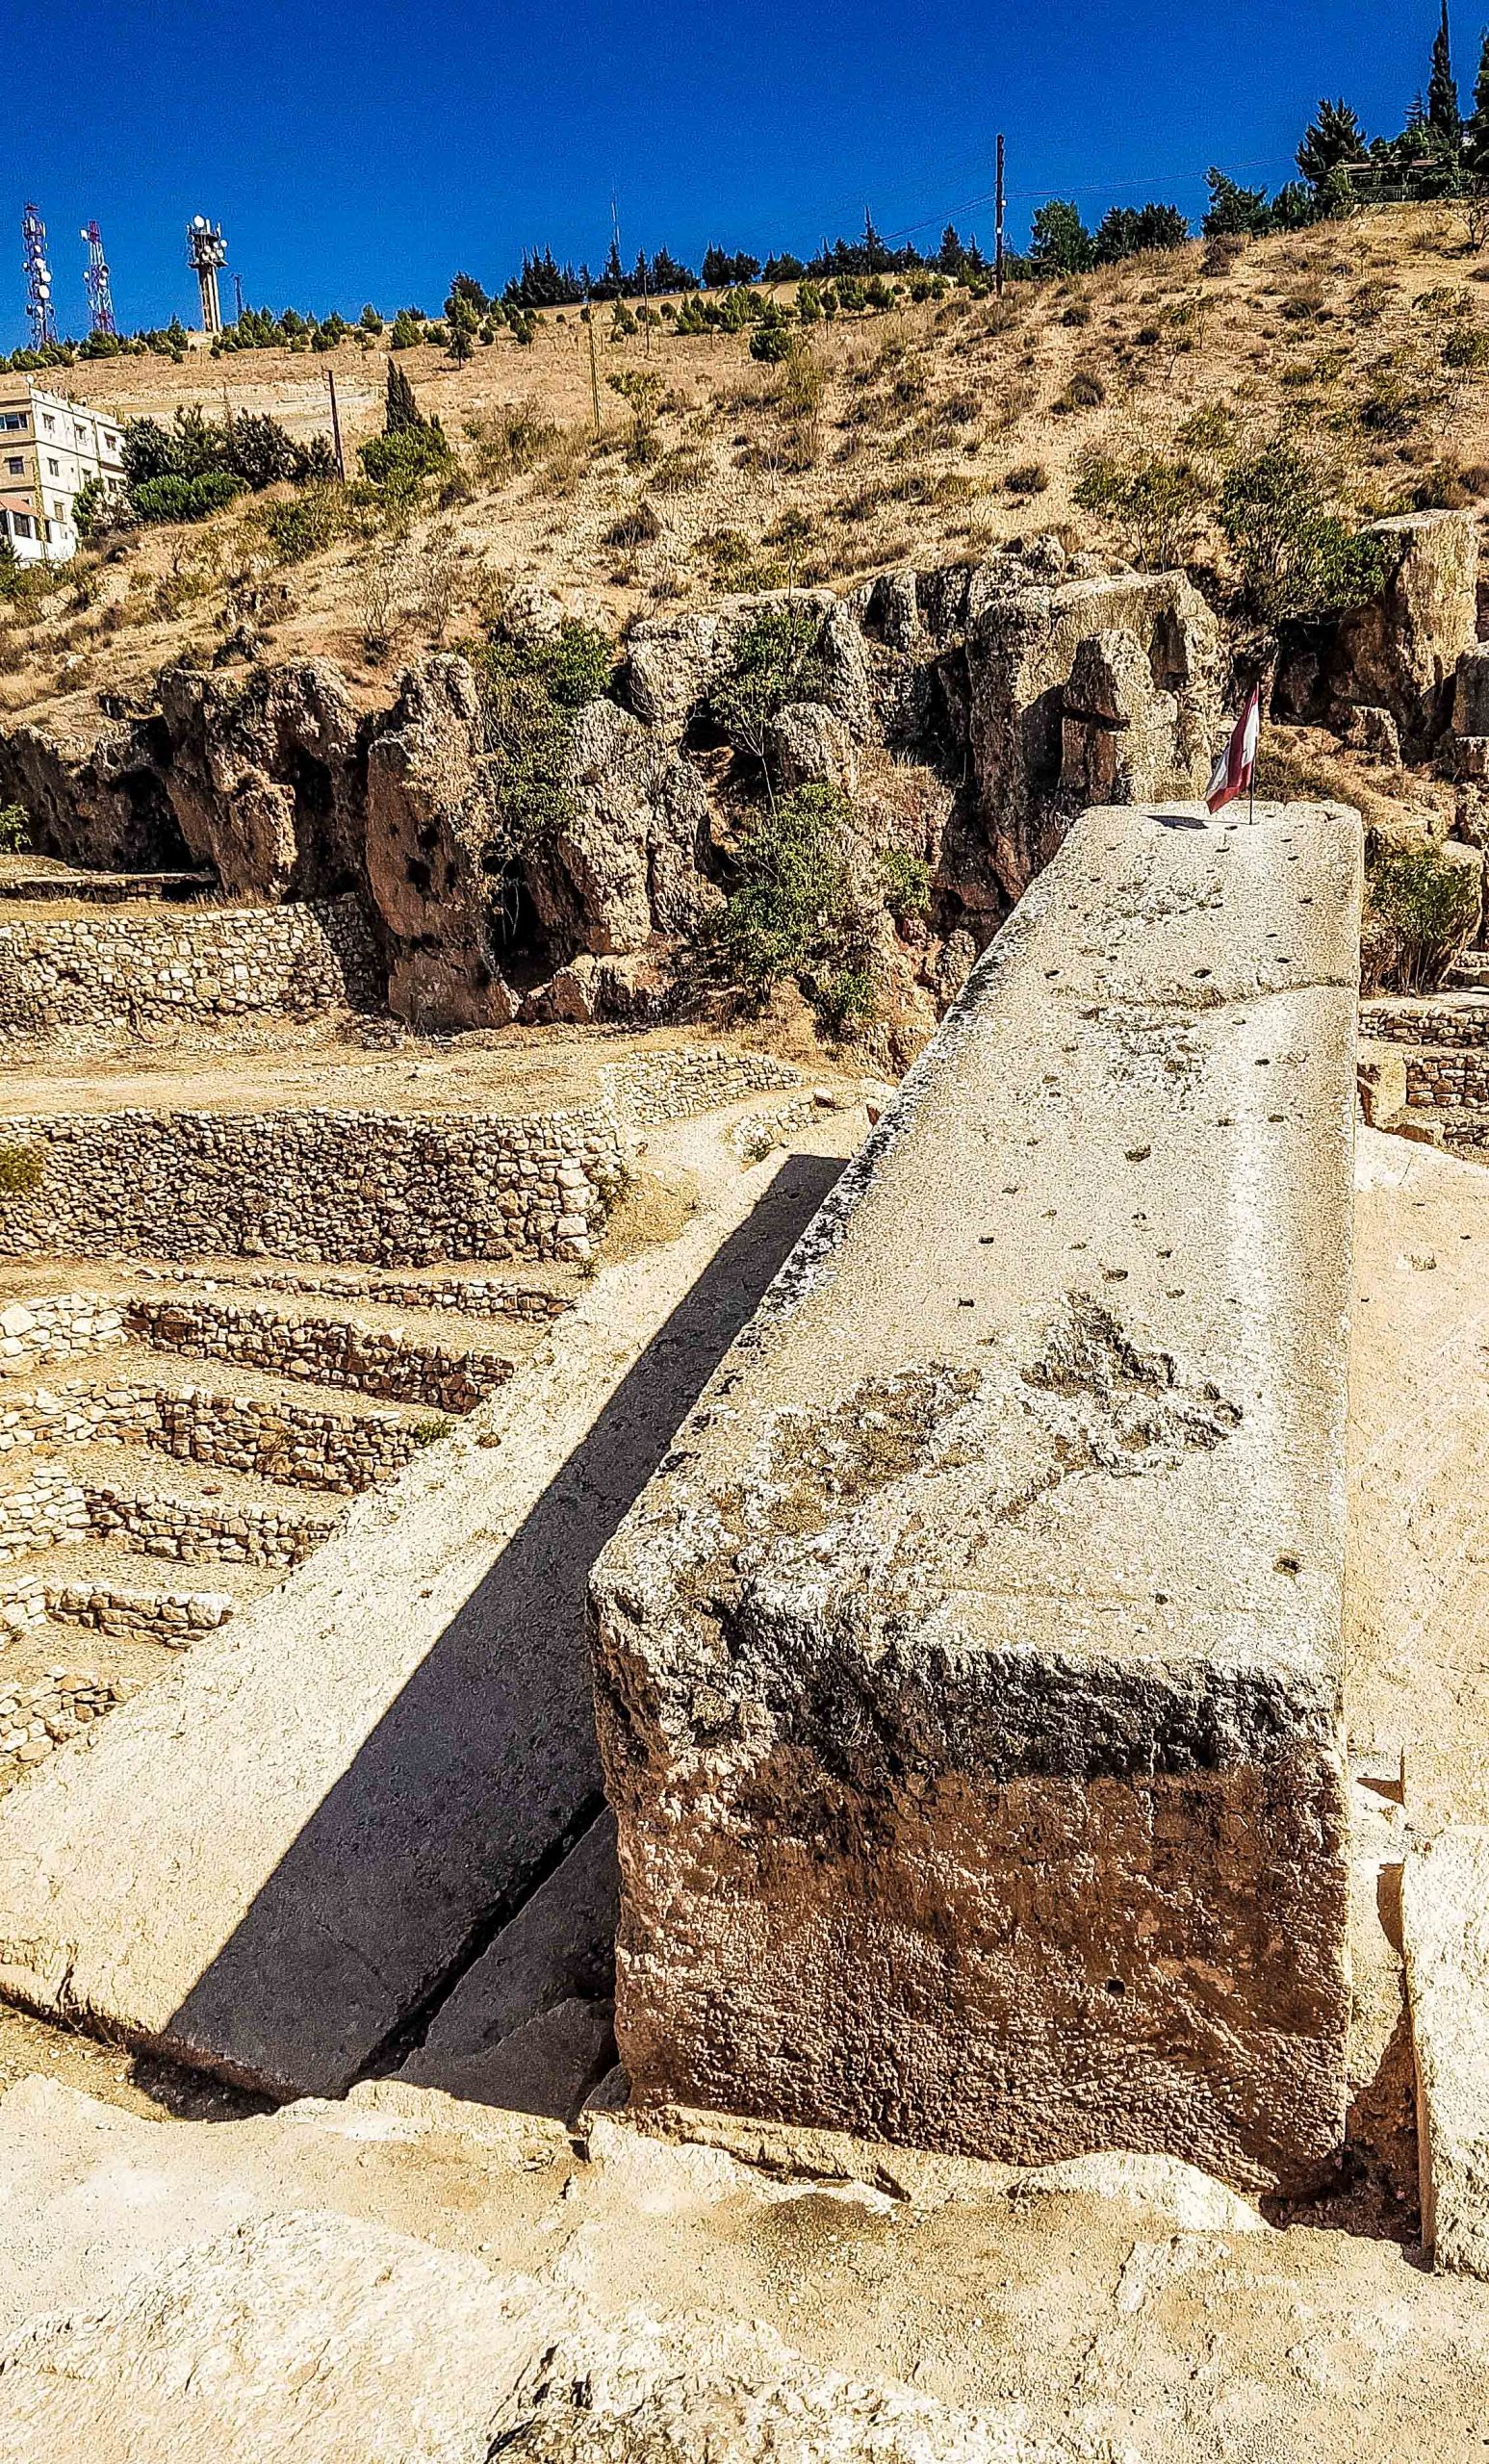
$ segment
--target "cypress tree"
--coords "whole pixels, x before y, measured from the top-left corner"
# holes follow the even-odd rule
[[[385,399],[385,434],[393,434],[416,429],[424,424],[418,411],[416,399],[409,377],[397,360],[390,358]]]
[[[1427,100],[1427,119],[1434,136],[1455,148],[1461,140],[1462,124],[1457,90],[1451,66],[1448,0],[1442,0],[1441,24],[1434,41]]]
[[[1479,180],[1489,179],[1489,32],[1483,40],[1474,92],[1474,112],[1464,130],[1464,160],[1472,174]]]

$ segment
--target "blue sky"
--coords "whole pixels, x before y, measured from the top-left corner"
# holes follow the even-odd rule
[[[1319,93],[1344,91],[1371,131],[1399,127],[1411,93],[1425,82],[1434,0],[1235,0],[1228,10],[1150,0],[886,7],[874,0],[575,0],[544,10],[471,0],[262,0],[254,7],[198,0],[69,0],[62,8],[10,13],[8,27],[0,236],[0,348],[25,339],[18,223],[30,196],[46,218],[63,327],[86,330],[79,226],[94,215],[104,230],[119,320],[129,327],[193,314],[194,286],[184,263],[183,228],[196,210],[221,219],[249,300],[354,314],[365,299],[436,309],[457,267],[500,282],[529,242],[600,263],[617,197],[625,254],[663,242],[693,262],[710,238],[763,254],[859,225],[866,203],[885,232],[937,231],[949,216],[989,237],[994,132],[1008,133],[1012,238],[1042,196],[1074,194],[1092,220],[1107,204],[1161,196],[1198,216],[1208,162],[1275,185]],[[1454,19],[1455,64],[1466,102],[1478,50],[1478,19]]]

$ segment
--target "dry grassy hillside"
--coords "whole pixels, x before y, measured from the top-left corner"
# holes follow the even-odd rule
[[[549,317],[530,348],[504,337],[461,370],[431,346],[401,355],[424,411],[439,416],[461,459],[457,479],[411,518],[364,506],[327,546],[289,556],[265,532],[263,499],[193,527],[144,531],[80,560],[39,610],[24,607],[0,634],[0,707],[13,716],[79,695],[137,688],[168,658],[330,654],[372,698],[406,657],[467,628],[504,580],[535,580],[577,598],[618,631],[629,617],[747,588],[841,579],[909,560],[921,565],[976,555],[999,539],[1052,528],[1117,560],[1190,562],[1225,584],[1220,543],[1202,501],[1234,453],[1278,433],[1310,440],[1336,474],[1342,504],[1361,514],[1489,496],[1489,263],[1472,250],[1462,219],[1445,209],[1394,209],[1246,246],[1200,244],[1057,285],[1013,287],[1005,300],[951,296],[814,327],[784,365],[755,363],[741,335],[615,340],[600,325],[601,434],[594,431],[587,331]],[[284,352],[103,363],[67,372],[71,389],[126,416],[191,403],[274,412],[299,436],[326,424],[325,368],[334,366],[349,449],[379,426],[387,352],[351,343],[326,360]],[[1187,464],[1195,485],[1168,539],[1135,532],[1071,501],[1083,457],[1158,449]],[[660,379],[660,403],[645,433],[607,379],[630,370]]]

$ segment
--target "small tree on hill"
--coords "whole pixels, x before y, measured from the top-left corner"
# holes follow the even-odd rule
[[[1463,160],[1470,173],[1477,180],[1489,180],[1489,32],[1483,39],[1474,91],[1474,111],[1463,131]]]
[[[1367,142],[1362,126],[1352,109],[1341,99],[1333,102],[1322,98],[1316,118],[1308,127],[1295,156],[1303,178],[1317,191],[1325,183],[1330,172],[1341,165],[1358,162],[1366,154]]]
[[[1032,218],[1029,262],[1040,276],[1079,273],[1091,270],[1094,263],[1094,244],[1074,203],[1056,199],[1040,207]]]
[[[1428,124],[1436,137],[1453,148],[1461,141],[1462,124],[1457,89],[1451,66],[1448,0],[1442,0],[1441,23],[1433,46],[1426,113]]]
[[[1270,215],[1266,188],[1245,189],[1214,166],[1205,174],[1211,202],[1203,220],[1202,230],[1207,238],[1253,236],[1270,228]]]
[[[384,433],[390,435],[418,428],[424,424],[411,383],[406,373],[397,361],[390,359],[386,386]]]

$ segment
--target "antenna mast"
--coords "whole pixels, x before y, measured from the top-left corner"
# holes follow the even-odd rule
[[[213,225],[204,215],[196,215],[188,227],[188,262],[197,275],[200,293],[203,331],[211,338],[222,332],[222,321],[218,276],[226,260],[227,248],[219,225]]]
[[[58,340],[52,297],[52,279],[46,253],[46,228],[36,204],[27,202],[23,210],[22,226],[24,266],[27,281],[27,313],[31,333],[31,348],[39,351]]]
[[[106,259],[98,222],[94,218],[79,234],[88,245],[88,265],[85,276],[85,285],[89,301],[91,333],[116,337],[117,330],[112,299],[110,271]]]

